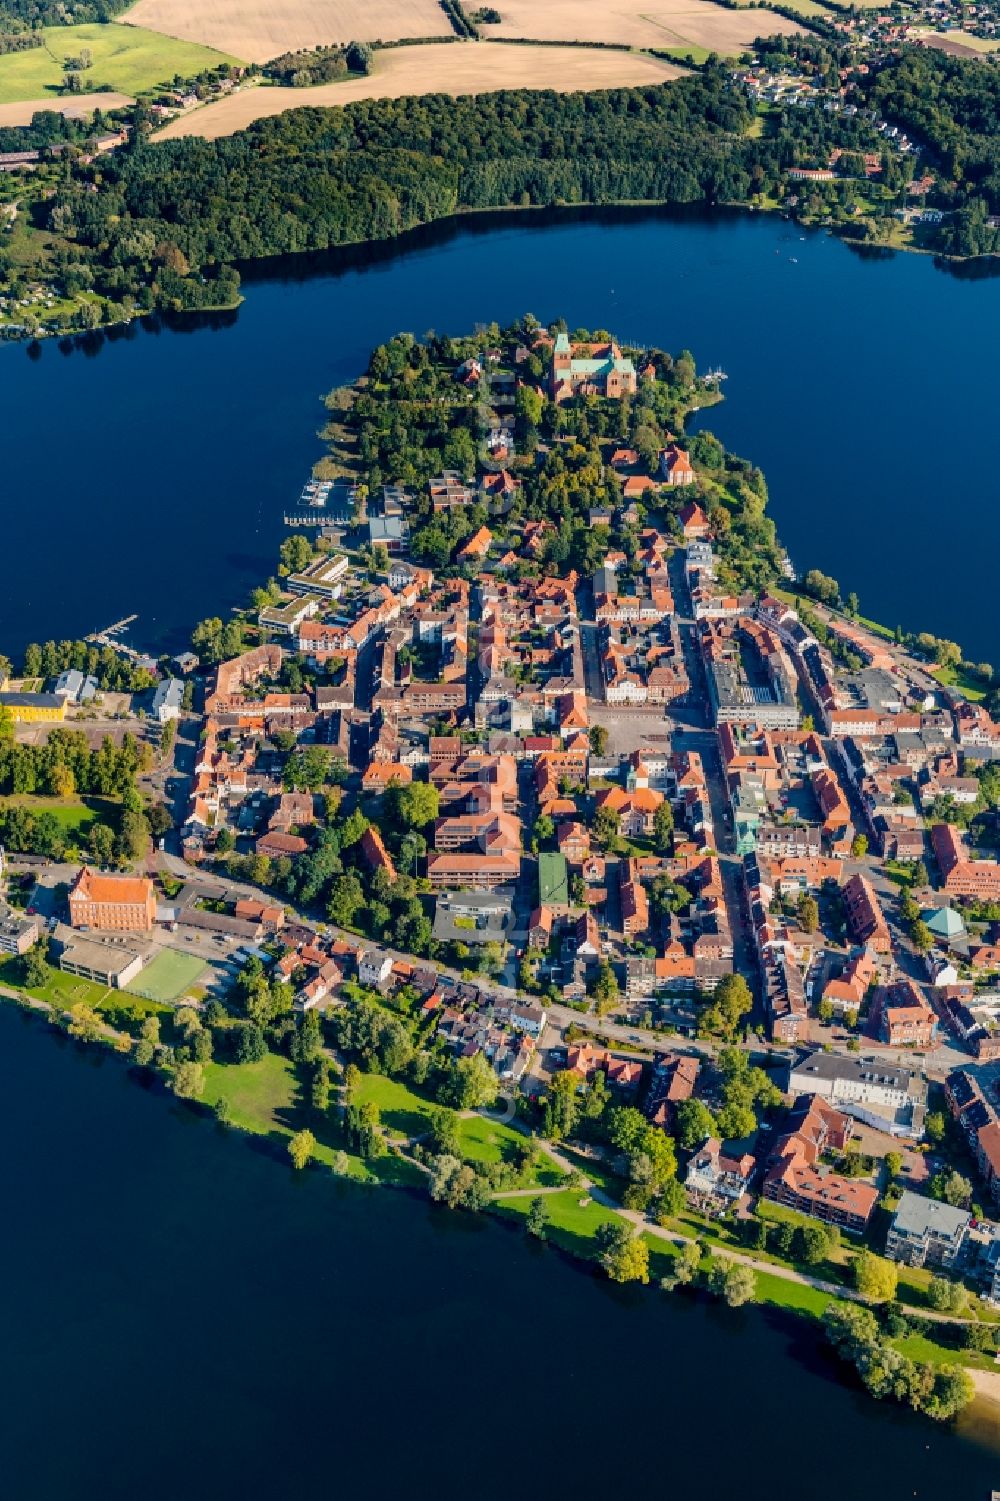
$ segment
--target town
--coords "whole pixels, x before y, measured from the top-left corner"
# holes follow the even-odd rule
[[[720,400],[721,371],[700,376],[691,353],[625,347],[614,335],[523,321],[460,338],[399,336],[376,349],[356,386],[329,395],[329,451],[291,509],[279,569],[230,620],[208,616],[172,662],[128,656],[112,633],[96,643],[48,643],[0,669],[0,993],[49,1008],[74,1037],[113,1043],[224,1120],[267,1132],[243,1098],[243,1079],[305,1080],[311,1102],[288,1150],[354,1176],[421,1183],[442,1203],[522,1217],[530,1234],[587,1236],[613,1279],[701,1283],[732,1302],[807,1295],[871,1389],[945,1418],[995,1379],[1000,1280],[1000,723],[990,714],[989,667],[964,662],[955,643],[885,631],[816,569],[798,577],[767,518],[765,478],[688,417]]]

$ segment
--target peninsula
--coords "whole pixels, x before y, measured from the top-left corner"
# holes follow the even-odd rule
[[[1000,993],[1000,863],[993,843],[1000,796],[1000,708],[990,666],[965,662],[956,643],[884,631],[817,569],[797,575],[774,533],[763,475],[689,420],[720,399],[724,371],[699,372],[693,357],[528,318],[461,337],[400,335],[374,350],[362,378],[327,397],[326,450],[297,500],[276,573],[233,618],[205,617],[181,657],[153,662],[104,640],[34,644],[17,665],[0,658],[0,990],[87,1044],[112,1046],[194,1108],[277,1142],[295,1167],[419,1189],[459,1213],[494,1213],[602,1267],[611,1279],[773,1304],[817,1321],[871,1392],[947,1420],[979,1392],[993,1397],[1000,1307]]]

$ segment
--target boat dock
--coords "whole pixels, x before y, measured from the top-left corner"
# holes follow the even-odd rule
[[[137,614],[132,614],[117,621],[102,630],[94,632],[85,637],[87,643],[111,649],[139,664],[147,663],[150,659],[147,654],[141,652],[119,640],[118,635],[139,618]]]

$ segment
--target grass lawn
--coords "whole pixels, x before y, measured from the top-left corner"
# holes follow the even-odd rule
[[[79,1002],[95,1007],[112,993],[106,987],[55,969],[50,969],[47,981],[42,987],[27,988],[20,981],[16,959],[12,957],[0,962],[0,984],[22,991],[32,997],[66,1009]]]
[[[654,49],[655,55],[667,57],[682,63],[690,60],[693,65],[702,65],[711,54],[708,48],[692,43],[682,43],[674,46],[664,47],[658,47]]]
[[[770,1273],[756,1271],[757,1287],[756,1301],[820,1318],[833,1300],[831,1295],[808,1286],[790,1281]]]
[[[357,1104],[372,1100],[380,1109],[382,1123],[394,1137],[409,1137],[423,1135],[429,1128],[430,1113],[434,1107],[430,1102],[418,1095],[403,1082],[372,1073],[366,1073],[361,1076],[356,1093]]]
[[[102,999],[97,1008],[111,1026],[137,1035],[141,1023],[147,1016],[154,1015],[173,1017],[174,1009],[152,1000],[139,997],[124,991],[110,990]]]
[[[310,1129],[317,1138],[315,1160],[329,1167],[343,1146],[334,1112],[322,1120],[305,1104],[294,1066],[286,1057],[271,1053],[258,1062],[246,1064],[208,1064],[205,1068],[205,1089],[201,1102],[212,1108],[224,1097],[229,1103],[232,1123],[244,1131],[281,1140],[304,1128]],[[365,1181],[377,1181],[406,1186],[424,1182],[423,1175],[408,1162],[391,1155],[370,1163],[348,1153],[350,1177]]]
[[[941,1345],[924,1335],[912,1334],[893,1342],[896,1348],[913,1360],[939,1366],[958,1364],[993,1371],[998,1368],[991,1357],[979,1352],[954,1349]]]
[[[83,92],[90,93],[106,88],[133,96],[170,84],[176,74],[186,78],[236,59],[197,44],[181,41],[142,28],[113,24],[87,24],[42,28],[43,46],[0,57],[0,103],[60,98],[64,59],[79,54],[81,48],[90,48],[94,64],[82,74]]]
[[[223,1096],[229,1101],[233,1123],[248,1131],[268,1133],[274,1130],[287,1130],[287,1116],[296,1101],[299,1087],[290,1061],[279,1055],[270,1053],[257,1063],[230,1065],[211,1063],[205,1066],[206,1087],[202,1100],[213,1108]]]
[[[73,796],[60,798],[22,794],[0,798],[0,809],[22,807],[37,815],[44,813],[51,814],[66,832],[75,839],[85,839],[95,824],[100,821],[117,827],[119,816],[119,804],[115,800],[96,797]]]
[[[590,1199],[583,1190],[562,1190],[544,1195],[545,1204],[549,1216],[547,1237],[552,1243],[573,1254],[586,1259],[594,1259],[593,1238],[599,1226],[618,1217],[612,1211]],[[526,1195],[520,1198],[495,1200],[492,1209],[503,1217],[525,1220],[530,1212],[531,1198]]]
[[[429,1129],[430,1117],[437,1106],[403,1082],[372,1073],[362,1074],[357,1090],[358,1103],[372,1100],[379,1106],[382,1122],[392,1136],[413,1137],[424,1135]],[[527,1138],[508,1125],[478,1115],[457,1121],[462,1153],[470,1162],[488,1164],[512,1159]],[[563,1175],[549,1159],[542,1158],[529,1176],[520,1178],[520,1186],[550,1186],[558,1183]]]
[[[932,676],[944,686],[955,688],[973,703],[984,700],[988,691],[980,677],[964,672],[960,668],[950,667],[937,667],[929,669]]]
[[[154,957],[129,988],[130,993],[155,1002],[166,1003],[175,1001],[184,994],[206,967],[204,960],[193,955],[164,948]]]

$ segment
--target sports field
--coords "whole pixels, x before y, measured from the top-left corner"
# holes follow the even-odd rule
[[[236,62],[234,57],[188,42],[133,26],[114,24],[90,24],[42,28],[43,46],[0,57],[0,105],[22,101],[37,101],[37,108],[81,105],[81,96],[67,96],[57,93],[63,81],[63,61],[89,48],[93,64],[81,74],[84,87],[90,94],[105,86],[121,95],[136,95],[171,83],[175,75],[190,77],[220,64]]]
[[[663,83],[682,75],[682,69],[642,54],[600,49],[520,46],[470,41],[393,49],[376,54],[374,71],[368,76],[310,88],[250,87],[172,121],[155,138],[159,140],[192,135],[214,138],[242,130],[253,121],[295,108],[340,105],[364,98],[391,98],[439,92],[461,95],[508,89],[548,88],[564,92]]]
[[[263,62],[284,52],[326,44],[451,35],[451,26],[438,0],[139,0],[126,15],[125,22],[232,53],[248,62]]]
[[[157,954],[128,988],[130,993],[161,1003],[176,1001],[191,987],[206,968],[204,961],[192,955],[165,948]]]
[[[739,53],[757,36],[800,32],[797,23],[766,10],[738,10],[725,8],[708,0],[587,0],[549,0],[542,6],[534,0],[499,0],[495,7],[502,19],[498,24],[481,26],[483,36],[519,37],[543,41],[606,42],[646,48],[677,48],[689,44],[725,55]]]

